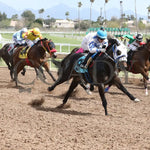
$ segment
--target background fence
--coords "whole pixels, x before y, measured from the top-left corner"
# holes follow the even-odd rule
[[[76,44],[62,43],[55,43],[57,51],[58,59],[62,59],[63,58],[68,54],[76,47],[80,47],[81,46],[80,44]],[[124,77],[126,82],[128,82],[128,77],[131,78],[141,78],[143,77],[139,74],[134,74],[130,73],[126,74],[124,72],[120,72],[119,76],[122,77]],[[0,33],[0,43],[2,46],[7,43],[12,43],[13,41],[9,39],[3,38]],[[52,70],[57,70],[55,66],[53,66],[55,65],[51,63],[51,61],[49,61],[50,63],[50,66]],[[2,63],[3,66],[6,66],[5,63]]]

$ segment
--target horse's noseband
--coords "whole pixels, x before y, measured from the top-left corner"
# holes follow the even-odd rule
[[[50,48],[51,51],[53,48],[55,48],[55,46],[53,42],[51,40],[48,44]]]

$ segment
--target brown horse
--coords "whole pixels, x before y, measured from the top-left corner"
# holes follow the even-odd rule
[[[149,73],[148,73],[150,65],[149,61],[150,55],[150,39],[147,39],[146,45],[145,43],[143,46],[139,47],[137,51],[136,50],[133,56],[130,65],[128,62],[128,67],[127,69],[128,71],[136,74],[140,73],[143,77],[144,85],[146,91],[145,92],[146,95],[148,95],[147,81],[150,82],[149,76],[148,78]]]
[[[19,44],[15,45],[15,46],[11,53],[8,52],[8,50],[10,46],[12,43],[8,43],[4,45],[0,50],[0,56],[4,61],[8,67],[9,71],[10,69],[10,74],[12,81],[13,79],[13,55],[12,55],[15,48],[16,48],[20,46],[26,46],[24,44],[22,45],[17,45]],[[25,73],[25,67],[22,72],[23,76]]]
[[[56,52],[55,46],[53,42],[52,41],[45,38],[40,40],[30,48],[27,54],[27,58],[21,58],[19,57],[21,52],[23,48],[24,47],[18,47],[20,48],[16,49],[13,55],[13,59],[14,73],[14,79],[16,83],[16,87],[17,85],[17,81],[18,73],[26,66],[30,66],[36,69],[39,69],[40,73],[41,72],[44,76],[43,71],[41,68],[41,64],[55,82],[55,79],[51,73],[49,67],[48,62],[45,61],[46,56],[46,52],[47,52],[51,55],[49,56],[52,57],[56,58],[55,52]]]
[[[11,56],[8,52],[8,49],[11,43],[8,43],[4,45],[0,50],[0,56],[4,61],[8,67],[8,69],[10,70],[10,74],[12,80],[13,79],[12,74],[12,54]]]

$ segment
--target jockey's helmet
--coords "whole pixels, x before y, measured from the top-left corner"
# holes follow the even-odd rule
[[[24,32],[22,33],[27,32],[27,28],[22,28],[21,31]]]
[[[33,34],[37,36],[40,35],[40,31],[39,28],[33,28]]]
[[[107,33],[104,29],[104,31],[102,30],[98,30],[97,33],[98,38],[102,39],[106,39],[107,37]]]
[[[135,39],[140,42],[143,40],[143,35],[141,34],[137,34]]]

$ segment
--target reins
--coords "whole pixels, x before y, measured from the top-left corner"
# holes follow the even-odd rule
[[[49,46],[48,46],[48,43],[46,43],[47,45],[46,45],[47,47],[44,46],[43,41],[41,41],[41,45],[43,49],[51,54],[51,52]],[[49,49],[47,50],[47,49]],[[49,51],[48,50],[49,50]]]

